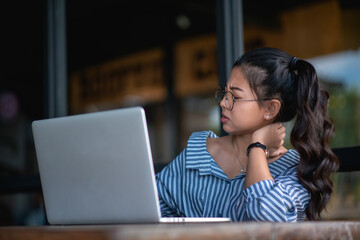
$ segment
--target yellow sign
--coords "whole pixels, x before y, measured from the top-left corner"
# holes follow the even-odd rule
[[[123,57],[92,67],[87,68],[76,72],[72,74],[70,79],[71,113],[78,113],[132,105],[142,105],[143,103],[162,102],[166,100],[168,92],[164,74],[164,68],[165,54],[164,50],[159,48]],[[178,42],[174,48],[174,90],[177,97],[182,97],[199,94],[208,93],[216,89],[218,85],[216,43],[216,35],[208,35]]]
[[[214,90],[218,87],[217,64],[217,48],[216,35],[205,36],[191,39],[179,42],[175,47],[175,93],[180,97],[205,93]]]
[[[153,102],[164,101],[167,96],[167,90],[165,82],[163,62],[164,62],[164,51],[161,49],[154,49],[113,60],[103,64],[75,72],[70,79],[70,83],[71,109],[72,113],[76,113],[107,108],[113,108],[116,106],[137,105],[145,102]]]

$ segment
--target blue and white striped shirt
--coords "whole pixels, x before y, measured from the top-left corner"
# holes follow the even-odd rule
[[[245,172],[230,180],[207,151],[206,142],[207,138],[218,137],[211,131],[194,132],[190,137],[186,148],[168,165],[162,171],[156,175],[162,217],[178,216],[187,217],[228,217],[233,221],[259,221],[292,222],[305,220],[305,209],[311,196],[299,182],[297,176],[297,168],[300,158],[298,153],[294,150],[289,150],[279,159],[269,164],[269,168],[274,180],[266,180],[253,184],[244,191]]]

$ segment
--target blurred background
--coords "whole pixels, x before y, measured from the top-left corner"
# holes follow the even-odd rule
[[[75,1],[60,1],[64,4],[59,6],[56,0],[43,0],[31,1],[4,1],[2,9],[2,55],[0,92],[0,225],[44,225],[46,221],[30,122],[40,119],[120,108],[138,105],[145,107],[148,122],[154,162],[167,164],[185,147],[187,139],[193,131],[212,130],[220,136],[221,132],[219,108],[213,97],[216,87],[227,80],[224,74],[218,74],[224,66],[221,57],[225,50],[219,46],[226,24],[218,18],[227,18],[220,10],[225,6],[222,0],[142,1],[83,0]],[[329,113],[335,123],[336,135],[331,146],[335,147],[360,146],[360,0],[302,0],[286,1],[244,0],[238,2],[241,9],[234,14],[240,16],[238,53],[259,47],[268,46],[280,48],[295,56],[305,59],[313,63],[324,86],[330,91],[331,97]],[[324,215],[324,219],[360,219],[360,174],[356,172],[339,173],[334,176],[335,193]],[[63,21],[54,25],[58,7],[63,15]],[[61,109],[54,109],[53,101],[60,101]],[[59,75],[63,81],[55,80]]]

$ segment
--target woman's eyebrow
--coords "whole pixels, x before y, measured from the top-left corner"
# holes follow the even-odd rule
[[[231,86],[230,89],[234,91],[235,90],[243,92],[244,90],[241,88],[233,86]]]

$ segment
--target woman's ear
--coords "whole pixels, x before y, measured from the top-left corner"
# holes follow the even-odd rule
[[[266,103],[265,104],[265,114],[264,118],[267,120],[275,119],[275,118],[279,112],[281,107],[281,102],[279,100],[275,99],[264,102]]]

